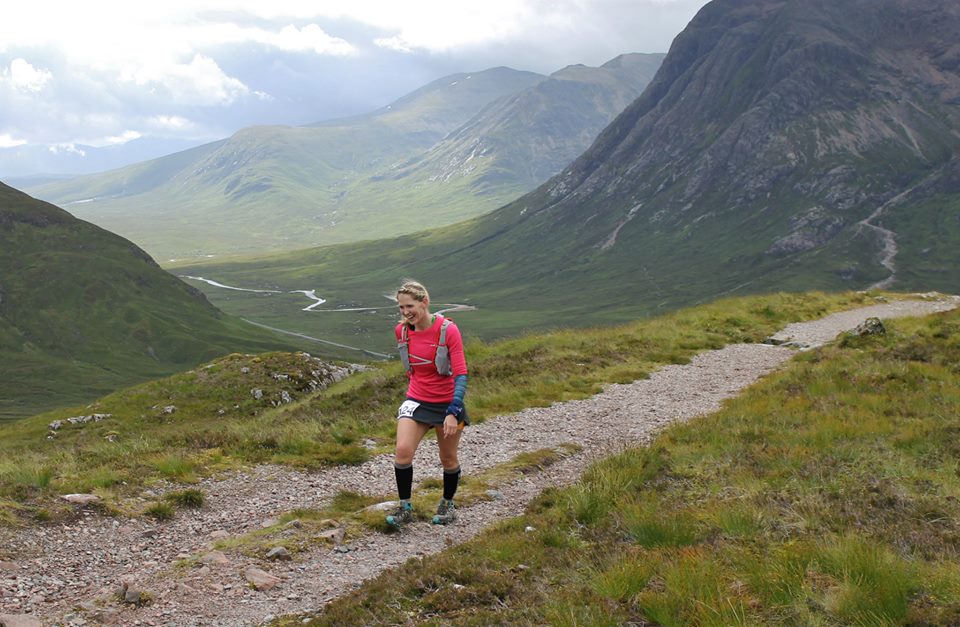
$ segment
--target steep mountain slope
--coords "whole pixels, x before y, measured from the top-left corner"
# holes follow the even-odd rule
[[[532,189],[563,169],[586,149],[601,131],[640,94],[653,77],[664,54],[624,54],[597,68],[580,65],[565,67],[533,86],[492,102],[473,118],[422,154],[358,182],[347,190],[337,203],[337,209],[347,211],[353,221],[381,222],[387,213],[398,213],[402,219],[393,233],[403,233],[451,222],[492,210]],[[420,211],[410,212],[406,207],[413,203]]]
[[[311,277],[334,298],[374,301],[402,275],[422,278],[446,299],[479,305],[480,311],[466,315],[494,334],[533,326],[579,324],[623,318],[735,293],[803,289],[863,289],[879,283],[898,289],[960,290],[958,163],[960,153],[960,5],[950,0],[713,0],[675,40],[654,81],[569,168],[533,192],[486,216],[449,228],[364,246],[337,247],[208,271],[251,281],[259,275]]]
[[[0,420],[27,415],[46,409],[95,398],[118,387],[184,369],[227,352],[293,348],[291,344],[222,314],[199,292],[158,267],[142,250],[125,240],[0,183]]]
[[[129,238],[164,259],[170,256],[192,256],[315,245],[329,240],[328,235],[339,221],[334,205],[349,182],[421,152],[469,119],[488,103],[541,81],[543,75],[496,67],[479,73],[454,75],[437,80],[382,109],[366,115],[304,127],[256,127],[244,129],[228,139],[111,172],[29,188],[30,192]]]
[[[300,128],[269,127],[246,129],[228,140],[100,176],[32,188],[40,196],[65,205],[86,218],[124,234],[162,257],[252,252],[389,236],[449,223],[490,211],[536,186],[559,171],[590,145],[596,135],[644,89],[660,64],[663,55],[624,54],[598,68],[571,66],[547,77],[501,68],[439,80],[372,114]]]

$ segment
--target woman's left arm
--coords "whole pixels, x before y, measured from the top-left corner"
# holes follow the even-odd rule
[[[463,348],[462,338],[456,325],[451,325],[447,343],[454,379],[454,389],[453,398],[447,410],[448,415],[453,415],[459,422],[463,409],[463,402],[467,388],[467,366]]]

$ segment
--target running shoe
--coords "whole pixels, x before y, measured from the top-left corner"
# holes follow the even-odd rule
[[[398,529],[404,525],[413,522],[413,512],[412,503],[406,502],[400,505],[394,512],[386,517],[387,524]]]
[[[436,515],[432,519],[432,524],[447,524],[453,522],[456,518],[456,514],[454,501],[452,500],[441,499],[437,509]]]

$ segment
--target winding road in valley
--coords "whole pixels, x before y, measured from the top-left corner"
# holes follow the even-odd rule
[[[368,307],[348,308],[316,309],[319,305],[326,304],[327,300],[316,295],[316,290],[292,290],[285,292],[281,290],[255,289],[230,286],[204,277],[179,274],[178,278],[203,282],[214,287],[235,291],[268,294],[301,293],[316,302],[300,310],[306,312],[329,313],[366,311],[377,311],[386,307]],[[356,351],[378,359],[390,359],[389,355],[312,336],[271,326],[244,318],[240,318],[246,323],[272,331],[348,350]],[[435,312],[439,314],[462,311],[471,311],[476,310],[475,306],[463,304],[440,304],[441,309]],[[395,299],[390,296],[384,296],[395,304]]]

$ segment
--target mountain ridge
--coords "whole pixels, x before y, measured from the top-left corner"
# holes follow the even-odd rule
[[[432,225],[448,223],[492,209],[539,184],[579,154],[611,118],[640,92],[659,64],[662,55],[626,55],[604,68],[567,68],[556,78],[502,68],[458,74],[435,81],[383,108],[364,115],[302,127],[253,127],[241,130],[228,140],[110,174],[38,187],[28,190],[140,242],[146,249],[167,251],[161,259],[308,246],[408,232]],[[498,149],[472,163],[464,175],[451,178],[444,173],[451,158],[462,164],[470,154],[451,153],[461,126],[474,124],[475,133],[497,133]],[[513,128],[496,131],[482,121],[489,111],[497,111]],[[536,94],[532,112],[504,98],[522,93]],[[501,164],[503,153],[521,152]],[[530,128],[516,122],[522,117],[532,120]],[[420,155],[438,154],[434,162]],[[529,146],[544,145],[531,155]]]
[[[368,245],[330,248],[231,265],[211,266],[211,271],[253,279],[266,272],[277,282],[289,272],[311,277],[332,295],[355,301],[363,294],[381,293],[401,276],[416,276],[453,302],[469,302],[479,308],[470,318],[495,333],[516,332],[543,325],[600,323],[628,319],[728,295],[748,292],[864,289],[892,277],[886,265],[889,237],[862,222],[890,231],[897,246],[893,289],[960,291],[960,203],[954,180],[960,148],[960,52],[948,33],[960,31],[960,7],[944,0],[880,1],[715,0],[704,7],[676,39],[652,82],[570,166],[530,193],[482,217],[449,227]]]

